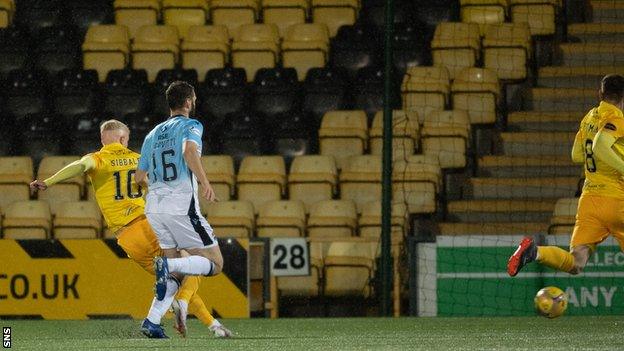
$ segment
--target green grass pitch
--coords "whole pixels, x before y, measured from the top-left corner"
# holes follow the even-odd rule
[[[170,320],[166,320],[166,328],[171,340],[147,340],[138,331],[140,321],[126,320],[54,321],[26,321],[6,320],[0,321],[1,326],[12,326],[12,349],[19,350],[539,350],[624,350],[624,316],[599,317],[564,317],[554,320],[537,317],[507,318],[408,318],[386,319],[377,318],[339,319],[277,319],[226,320],[222,321],[237,335],[233,340],[216,339],[196,320],[189,320],[189,336],[184,340],[173,333]]]

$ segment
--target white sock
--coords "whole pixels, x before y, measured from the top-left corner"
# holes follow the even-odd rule
[[[213,321],[211,325],[208,327],[211,329],[217,328],[217,327],[221,326],[221,324],[217,319],[213,319]]]
[[[149,321],[155,324],[160,324],[162,318],[166,313],[170,307],[178,290],[179,286],[177,281],[171,278],[167,278],[167,289],[166,294],[163,300],[159,301],[155,298],[154,298],[150,309],[147,318]]]
[[[171,258],[167,259],[169,270],[169,272],[176,272],[181,273],[185,275],[192,275],[196,276],[198,275],[209,276],[213,274],[214,270],[214,263],[210,260],[202,256],[195,255],[181,258]]]

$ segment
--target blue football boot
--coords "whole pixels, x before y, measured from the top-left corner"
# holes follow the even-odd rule
[[[141,332],[146,336],[149,338],[164,339],[168,339],[168,337],[165,333],[163,329],[160,325],[152,323],[146,318],[143,322],[141,326]]]

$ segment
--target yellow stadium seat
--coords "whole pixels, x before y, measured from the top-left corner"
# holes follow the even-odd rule
[[[527,72],[530,56],[531,58],[531,39],[528,25],[524,23],[503,23],[505,24],[490,25],[486,31],[483,43],[484,55],[484,67],[495,72],[500,79],[507,80],[524,80],[527,76]]]
[[[56,214],[61,204],[67,202],[79,201],[82,195],[85,182],[84,176],[78,176],[63,182],[54,185],[45,190],[38,193],[39,200],[47,201],[50,207],[52,214]],[[45,158],[40,162],[37,174],[37,178],[42,180],[48,178],[67,165],[78,160],[78,156],[50,156]]]
[[[505,21],[508,2],[507,0],[460,0],[460,16],[462,22],[471,23],[476,23],[480,25],[481,34],[483,35],[487,24],[504,23]]]
[[[366,204],[363,207],[361,216],[358,221],[360,237],[366,238],[370,238],[375,240],[379,240],[381,236],[382,216],[382,206],[381,201],[374,201]],[[408,215],[407,206],[403,203],[394,202],[396,203],[392,203],[391,216],[391,234],[392,244],[399,244],[403,242],[403,237],[407,234],[408,226]]]
[[[480,34],[479,25],[474,23],[463,23],[441,22],[436,28],[431,45],[434,66],[444,66],[449,70],[450,78],[454,79],[462,69],[469,67],[474,67],[480,56]]]
[[[249,24],[247,25],[241,25],[235,35],[232,45],[232,65],[235,67],[241,67],[245,69],[248,81],[252,82],[258,69],[275,67],[279,57],[279,34],[276,26],[267,24]]]
[[[323,117],[319,133],[320,154],[334,156],[339,169],[342,168],[348,157],[363,154],[366,149],[368,141],[368,133],[367,118],[365,112],[360,110],[354,110],[352,111],[345,110],[341,111],[328,111]]]
[[[57,239],[93,239],[98,238],[102,228],[102,217],[97,204],[87,201],[79,201],[77,202],[69,202],[61,204],[53,221],[54,227],[54,237]]]
[[[295,297],[308,296],[314,297],[320,295],[321,289],[321,281],[323,265],[323,254],[325,243],[321,242],[309,242],[310,258],[310,276],[277,277],[278,282],[277,286],[281,296],[297,296]]]
[[[0,0],[0,28],[4,28],[9,27],[12,23],[13,17],[15,10],[14,4],[12,0]]]
[[[335,36],[341,26],[354,24],[357,19],[359,8],[359,4],[357,0],[311,0],[311,15],[314,23],[321,23],[327,25],[331,37]]]
[[[205,24],[208,13],[208,3],[204,0],[164,0],[162,4],[162,11],[163,21],[165,25],[169,25],[177,27],[179,35],[182,39],[186,38],[190,26],[200,26]]]
[[[308,14],[309,4],[307,0],[264,0],[262,3],[262,15],[264,23],[269,24],[273,24],[277,26],[281,37],[285,36],[288,28],[294,25],[305,23]]]
[[[228,63],[230,49],[228,32],[226,26],[192,26],[189,27],[187,36],[181,45],[181,53],[182,67],[185,69],[196,69],[199,81],[202,83],[208,70],[222,68]]]
[[[436,209],[436,195],[438,194],[441,181],[441,170],[437,155],[413,155],[404,160],[395,161],[393,167],[393,201],[402,202],[407,204],[409,213],[433,213]]]
[[[231,156],[227,155],[211,155],[209,156],[202,156],[201,161],[209,181],[213,188],[219,201],[226,201],[230,199],[234,192],[235,181],[234,164]],[[201,209],[206,209],[203,205]]]
[[[324,271],[323,275],[325,280],[324,292],[325,296],[358,296],[369,297],[372,290],[372,279],[374,275],[375,267],[375,261],[378,243],[374,242],[333,242],[329,247],[324,262]]]
[[[291,166],[288,178],[288,185],[290,200],[301,200],[305,205],[307,212],[314,203],[324,200],[330,200],[335,192],[337,183],[337,170],[334,158],[330,156],[318,155],[307,155],[295,157]]]
[[[214,25],[223,25],[227,27],[230,35],[234,36],[239,26],[246,24],[252,24],[256,22],[259,10],[259,1],[253,0],[213,0],[210,4],[210,17]]]
[[[408,156],[414,154],[417,145],[419,140],[419,125],[418,114],[414,111],[394,110],[392,114],[393,136],[393,141],[392,145],[393,153],[393,159],[404,159]],[[383,147],[383,111],[380,111],[375,114],[370,132],[370,149],[372,154],[381,156]]]
[[[308,235],[311,238],[342,238],[355,236],[357,228],[357,213],[355,205],[351,200],[324,200],[316,203],[311,207],[310,214],[307,225]]]
[[[153,26],[144,26],[139,29],[132,45],[132,67],[135,69],[143,69],[147,71],[148,79],[149,82],[154,82],[158,72],[164,69],[173,69],[178,61],[179,46],[179,38],[177,28],[172,26],[158,25]]]
[[[85,70],[94,69],[98,71],[99,82],[104,82],[109,71],[116,69],[121,69],[125,68],[129,61],[129,44],[130,40],[127,27],[120,25],[96,25],[89,27],[86,35],[85,40],[82,46],[83,56],[83,64]]]
[[[31,157],[0,157],[0,194],[3,194],[0,198],[0,208],[6,209],[11,203],[19,201],[25,201],[29,199],[30,195],[29,184],[33,178],[33,165]]]
[[[5,213],[5,218],[3,224],[3,228],[4,238],[9,239],[45,239],[50,238],[51,228],[51,215],[49,205],[43,201],[20,201],[14,203],[6,208]]]
[[[134,38],[136,35],[140,27],[148,25],[156,25],[158,20],[161,9],[161,4],[159,0],[115,0],[113,5],[115,10],[115,23],[118,25],[122,25],[127,27],[130,38]]]
[[[442,66],[434,66],[432,67],[409,67],[405,75],[401,86],[403,105],[403,109],[416,111],[422,118],[432,111],[437,110],[444,110],[449,99],[450,91],[450,75],[448,69]]]
[[[425,119],[421,134],[423,153],[428,154],[437,155],[439,159],[441,168],[462,168],[466,166],[467,152],[470,136],[470,122],[468,114],[464,111],[436,111],[429,114]]]
[[[497,76],[493,71],[487,69],[470,67],[463,70],[457,77],[451,86],[453,106],[454,110],[466,111],[469,115],[471,124],[491,124],[495,122],[497,117],[497,108],[500,95],[500,88]]]
[[[303,81],[309,69],[315,67],[324,67],[327,61],[329,49],[329,35],[327,27],[322,24],[297,24],[288,28],[286,35],[282,44],[282,58],[284,67],[294,67],[297,71],[299,80]]]
[[[238,199],[252,202],[257,213],[263,205],[270,201],[280,200],[282,194],[285,190],[286,182],[286,175],[284,159],[280,156],[248,156],[243,159],[237,178]]]
[[[558,12],[559,6],[561,5],[560,0],[510,0],[511,21],[517,23],[519,22],[528,23],[530,29],[531,35],[551,35],[555,34],[556,28],[555,20]]]
[[[368,202],[381,200],[381,186],[382,164],[381,156],[377,155],[361,155],[350,157],[342,170],[340,174],[340,183],[341,199],[354,201],[359,214],[362,210],[363,206]]]
[[[557,200],[550,224],[549,231],[550,234],[571,234],[575,224],[579,198],[562,198]]]
[[[217,237],[228,237],[245,238],[252,237],[255,225],[254,209],[252,203],[247,201],[223,201],[209,204],[206,218],[213,229]]]
[[[301,237],[305,236],[305,223],[306,217],[304,205],[301,201],[290,201],[285,200],[281,201],[274,201],[266,203],[260,210],[258,219],[256,224],[258,237]]]

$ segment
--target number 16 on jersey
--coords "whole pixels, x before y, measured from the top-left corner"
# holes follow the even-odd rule
[[[306,276],[310,275],[310,272],[309,261],[310,263],[308,246],[305,238],[271,238],[271,276]]]

